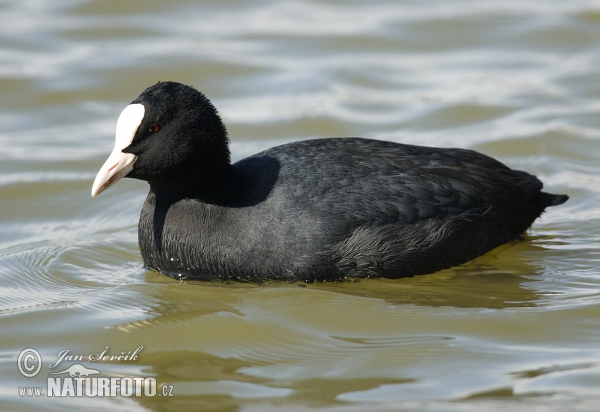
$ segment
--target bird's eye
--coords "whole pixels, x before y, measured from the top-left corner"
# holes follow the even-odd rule
[[[159,125],[156,123],[152,123],[149,127],[149,129],[148,129],[150,133],[157,133],[160,129],[160,125]]]

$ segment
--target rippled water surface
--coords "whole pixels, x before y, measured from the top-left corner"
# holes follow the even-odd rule
[[[9,411],[70,410],[381,411],[412,410],[600,410],[600,48],[600,4],[596,1],[340,1],[179,1],[4,0],[0,6],[0,409]],[[145,182],[124,180],[96,199],[89,195],[94,176],[112,148],[116,117],[144,88],[162,79],[195,85],[212,99],[228,126],[235,160],[279,143],[322,136],[361,136],[408,143],[474,149],[540,176],[549,192],[570,194],[567,204],[551,209],[535,223],[523,242],[508,244],[460,267],[410,279],[311,284],[253,284],[180,282],[143,269],[137,244],[137,219],[148,188]],[[101,377],[151,377],[172,390],[173,396],[42,397],[19,396],[18,387],[47,387],[47,378],[75,363],[101,371]],[[89,362],[89,358],[65,359],[54,369],[49,367],[67,350],[72,355],[131,352],[143,346],[136,359]],[[39,374],[28,379],[18,371],[17,356],[26,348],[36,348],[43,360]]]

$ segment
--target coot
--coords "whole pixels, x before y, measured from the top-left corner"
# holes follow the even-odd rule
[[[518,238],[547,207],[564,203],[569,197],[542,192],[542,183],[535,177],[522,171],[512,170],[490,157],[470,150],[423,147],[359,138],[332,138],[302,141],[278,146],[231,164],[226,129],[213,105],[203,94],[191,87],[173,82],[161,82],[148,88],[122,112],[117,122],[116,143],[112,153],[97,175],[91,192],[94,197],[124,177],[145,180],[151,186],[139,220],[139,244],[145,265],[152,270],[177,278],[260,280],[265,279],[303,280],[307,281],[370,277],[395,278],[429,273],[466,262],[511,239]]]

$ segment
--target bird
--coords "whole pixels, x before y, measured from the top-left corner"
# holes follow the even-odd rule
[[[363,278],[400,278],[431,273],[462,264],[522,235],[547,207],[563,204],[570,197],[542,192],[542,181],[530,174],[510,168],[489,156],[468,149],[427,147],[356,137],[332,137],[298,141],[277,146],[232,163],[227,130],[215,107],[206,96],[194,87],[171,81],[163,81],[147,88],[123,110],[117,121],[114,149],[96,176],[91,193],[93,198],[124,177],[147,181],[150,189],[141,211],[138,227],[139,248],[146,268],[177,279],[222,280],[258,282],[269,280],[316,282]]]

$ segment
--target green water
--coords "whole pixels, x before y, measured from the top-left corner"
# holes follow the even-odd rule
[[[0,1],[0,409],[10,411],[67,410],[363,411],[600,410],[600,96],[600,5],[593,1],[384,1],[156,1]],[[539,176],[549,192],[570,194],[569,202],[542,215],[522,242],[505,245],[465,265],[429,275],[399,280],[369,280],[323,284],[180,282],[143,269],[137,244],[137,219],[148,188],[145,182],[123,180],[97,198],[89,197],[94,176],[112,149],[115,123],[120,111],[147,86],[163,79],[195,85],[215,103],[230,131],[234,161],[282,142],[325,136],[361,136],[415,144],[475,149]],[[66,381],[69,375],[51,375],[76,363],[101,372],[100,377],[156,379],[156,396],[48,397],[48,378]],[[18,369],[18,355],[28,347],[39,351],[43,361],[38,375],[27,379]],[[106,349],[112,355],[138,352],[135,359],[88,361]],[[19,396],[19,388],[40,387],[46,396]]]

